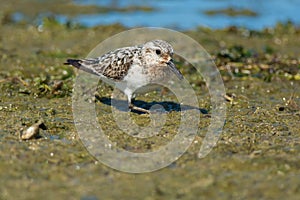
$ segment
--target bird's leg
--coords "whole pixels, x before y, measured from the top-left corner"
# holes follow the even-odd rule
[[[129,109],[139,111],[145,113],[150,114],[150,111],[140,107],[138,107],[132,104],[132,101],[135,99],[130,95],[128,95],[128,97]]]

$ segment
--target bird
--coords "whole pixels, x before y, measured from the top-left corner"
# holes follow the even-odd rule
[[[74,67],[97,76],[102,80],[112,86],[117,88],[127,96],[128,102],[128,107],[130,110],[134,110],[145,113],[150,113],[150,110],[135,106],[133,103],[136,94],[148,92],[152,90],[151,83],[156,83],[168,79],[173,72],[177,76],[179,80],[183,80],[183,75],[176,67],[173,60],[174,49],[167,41],[156,39],[138,45],[120,48],[110,51],[99,57],[94,58],[74,59],[68,59],[64,64],[73,66]],[[144,89],[139,90],[140,88]]]

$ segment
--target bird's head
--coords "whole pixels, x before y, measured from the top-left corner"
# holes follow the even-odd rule
[[[151,66],[159,66],[163,68],[169,68],[179,79],[183,79],[183,75],[181,73],[176,67],[173,61],[173,49],[171,45],[167,42],[162,40],[153,40],[144,44],[143,47],[142,51],[144,55],[143,55],[145,59],[145,62]]]

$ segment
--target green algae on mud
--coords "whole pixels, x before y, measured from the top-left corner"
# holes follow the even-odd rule
[[[63,64],[68,57],[83,57],[97,44],[108,37],[126,29],[120,25],[102,26],[90,28],[76,27],[72,28],[67,25],[59,24],[52,20],[46,19],[42,29],[29,24],[19,24],[9,23],[1,24],[0,43],[0,90],[0,134],[0,199],[20,199],[56,198],[87,199],[91,197],[101,199],[194,199],[199,197],[224,199],[241,198],[298,198],[300,185],[299,176],[300,129],[299,124],[300,89],[299,38],[300,30],[291,24],[279,24],[275,27],[259,32],[233,27],[223,30],[213,30],[202,28],[186,33],[195,39],[211,53],[222,75],[227,93],[233,97],[232,102],[228,102],[226,123],[218,144],[208,156],[203,159],[198,159],[197,154],[209,125],[210,99],[204,80],[196,76],[192,68],[179,58],[177,64],[184,75],[191,83],[199,98],[199,107],[207,110],[208,114],[200,114],[199,133],[186,153],[169,167],[155,172],[137,175],[122,173],[109,168],[93,158],[82,145],[75,129],[72,113],[72,90],[77,71]],[[117,142],[119,147],[135,152],[151,151],[167,143],[175,135],[178,122],[179,113],[173,111],[168,114],[168,122],[161,134],[146,140],[135,140],[118,130],[111,114],[111,106],[98,99],[90,99],[96,102],[97,116],[99,121],[113,141]],[[41,138],[21,142],[18,135],[21,128],[29,127],[42,117],[48,129],[40,132]],[[167,91],[161,98],[160,93],[154,92],[136,99],[145,102],[174,100],[174,96]],[[102,83],[98,88],[99,97],[110,99],[112,88]],[[135,113],[129,113],[136,123],[142,125],[149,123],[149,117]]]

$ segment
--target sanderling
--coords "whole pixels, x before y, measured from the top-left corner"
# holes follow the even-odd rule
[[[120,48],[109,52],[97,58],[75,59],[68,59],[66,63],[84,71],[97,75],[102,80],[114,87],[118,88],[120,90],[127,96],[130,109],[148,113],[150,112],[147,110],[133,105],[132,101],[137,93],[144,93],[154,89],[151,87],[146,87],[152,83],[158,83],[168,78],[172,71],[181,80],[183,76],[172,61],[173,49],[171,45],[165,41],[161,40],[153,40],[140,45]],[[143,90],[139,90],[139,88],[143,88]]]

